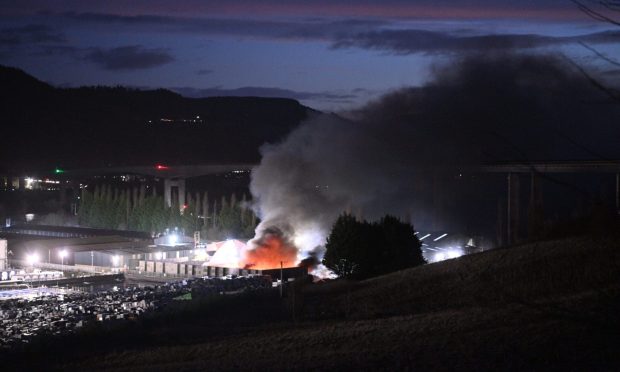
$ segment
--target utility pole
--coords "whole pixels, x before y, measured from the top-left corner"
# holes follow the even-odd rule
[[[616,176],[616,210],[619,215],[620,213],[620,173],[617,173]]]
[[[281,261],[281,265],[280,280],[280,296],[282,299],[283,295],[283,261]]]

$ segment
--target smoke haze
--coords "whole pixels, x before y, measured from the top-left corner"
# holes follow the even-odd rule
[[[415,212],[422,213],[427,206],[424,196],[418,192],[420,184],[430,182],[418,170],[439,166],[457,169],[466,165],[503,161],[516,161],[618,158],[620,149],[620,105],[613,103],[578,72],[560,58],[552,56],[503,55],[499,56],[468,57],[435,70],[433,79],[426,86],[403,89],[392,93],[355,111],[342,115],[320,115],[305,122],[280,143],[264,145],[261,150],[263,160],[252,172],[251,191],[256,201],[255,208],[262,221],[256,231],[258,241],[274,227],[280,228],[299,250],[298,260],[322,246],[335,218],[346,210],[373,221],[387,213],[407,219]]]

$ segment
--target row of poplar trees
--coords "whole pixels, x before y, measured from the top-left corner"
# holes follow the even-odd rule
[[[220,240],[230,238],[251,238],[258,221],[252,210],[248,208],[245,193],[239,202],[235,194],[210,202],[207,192],[191,194],[187,192],[185,205],[182,209],[174,197],[172,207],[166,207],[163,196],[157,194],[155,187],[148,191],[145,185],[128,189],[120,189],[107,185],[95,186],[94,191],[82,190],[78,215],[80,225],[87,227],[139,231],[148,232],[153,234],[162,233],[168,229],[180,228],[186,235],[191,236],[194,231],[201,231],[201,238],[211,240]]]

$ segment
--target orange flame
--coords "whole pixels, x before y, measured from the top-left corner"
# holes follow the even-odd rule
[[[258,269],[258,270],[279,268],[281,264],[285,267],[292,267],[296,265],[297,257],[297,248],[283,237],[280,229],[267,229],[262,236],[251,241],[249,245],[253,247],[245,253],[245,268]]]

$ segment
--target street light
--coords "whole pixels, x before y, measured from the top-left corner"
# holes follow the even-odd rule
[[[63,277],[64,275],[64,259],[68,254],[68,252],[64,249],[59,252],[59,255],[61,259],[61,270],[63,273]]]

